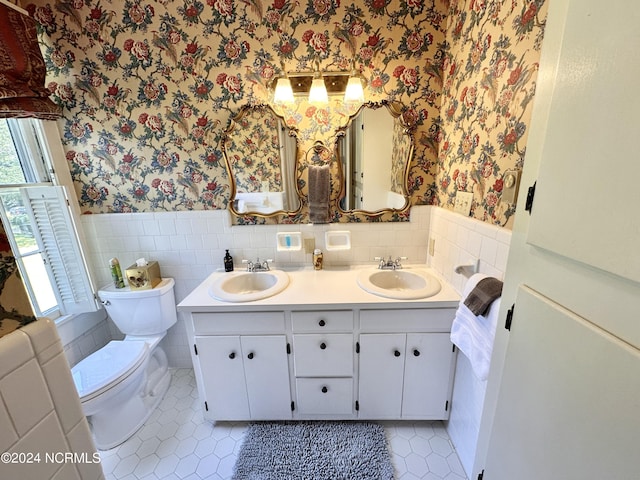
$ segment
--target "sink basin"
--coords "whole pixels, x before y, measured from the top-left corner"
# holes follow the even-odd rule
[[[226,273],[215,281],[209,289],[209,295],[218,300],[228,302],[244,302],[258,300],[270,297],[284,290],[289,285],[289,277],[285,272],[278,270],[273,270],[264,272],[242,272]]]
[[[440,281],[426,271],[421,269],[412,269],[410,270],[363,270],[357,277],[357,283],[364,290],[370,293],[383,297],[397,299],[417,299],[430,297],[438,293],[441,288]]]

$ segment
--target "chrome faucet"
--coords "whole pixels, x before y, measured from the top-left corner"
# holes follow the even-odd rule
[[[269,263],[273,262],[273,259],[268,259],[262,262],[258,259],[254,262],[247,260],[242,260],[242,264],[243,263],[247,264],[247,272],[253,272],[268,271],[270,270]]]
[[[402,269],[401,259],[406,261],[407,257],[398,257],[394,260],[390,255],[385,261],[384,257],[374,257],[375,261],[379,261],[378,265],[378,269],[385,270],[391,270]]]

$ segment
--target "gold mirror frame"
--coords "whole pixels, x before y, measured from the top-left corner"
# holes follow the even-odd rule
[[[339,169],[341,190],[337,200],[336,208],[342,215],[364,215],[368,217],[374,217],[389,213],[390,214],[401,214],[406,212],[411,206],[410,197],[408,186],[410,166],[413,156],[415,148],[413,138],[413,130],[416,126],[409,126],[403,121],[402,114],[402,105],[398,103],[391,103],[386,101],[376,103],[372,102],[368,102],[362,105],[354,114],[350,116],[345,126],[341,127],[336,130],[335,148],[335,153]],[[395,121],[398,121],[402,130],[402,134],[408,137],[410,145],[405,157],[400,177],[400,187],[402,191],[401,195],[404,197],[404,205],[400,208],[387,207],[374,210],[354,209],[346,210],[341,207],[341,202],[346,194],[346,186],[345,173],[343,167],[343,160],[340,154],[339,142],[345,137],[348,129],[356,117],[366,108],[373,109],[386,108]],[[393,164],[390,173],[393,174]]]
[[[223,153],[230,182],[230,199],[228,205],[230,212],[238,218],[251,217],[270,218],[282,215],[289,216],[293,216],[297,214],[302,210],[303,204],[303,199],[300,191],[298,187],[297,177],[298,151],[298,130],[294,128],[287,126],[284,118],[276,113],[271,106],[263,104],[258,104],[254,105],[244,105],[237,114],[230,119],[230,122],[221,139],[221,149]],[[293,210],[278,209],[268,213],[250,210],[244,211],[240,211],[236,208],[237,200],[237,182],[234,170],[230,156],[232,153],[228,151],[228,144],[232,137],[233,132],[237,131],[243,127],[243,120],[254,112],[266,112],[270,114],[275,118],[280,120],[282,124],[287,130],[286,135],[290,137],[294,137],[296,146],[293,155],[293,163],[289,168],[289,173],[293,179],[293,183],[297,200],[297,208]],[[281,159],[281,170],[286,167],[284,166]]]

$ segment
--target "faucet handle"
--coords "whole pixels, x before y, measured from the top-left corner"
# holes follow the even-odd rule
[[[254,264],[252,261],[245,259],[244,258],[241,262],[244,264],[247,264],[247,271],[251,272],[254,268]]]

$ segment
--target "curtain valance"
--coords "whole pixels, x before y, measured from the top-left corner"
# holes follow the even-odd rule
[[[45,87],[46,67],[37,40],[36,22],[30,17],[0,2],[0,118],[26,118],[55,119],[61,117],[62,109],[49,98],[49,92]]]

